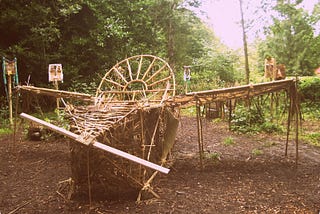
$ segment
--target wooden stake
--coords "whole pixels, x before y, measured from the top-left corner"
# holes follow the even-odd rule
[[[295,107],[295,125],[296,131],[295,135],[296,153],[296,167],[298,167],[299,153],[299,135],[299,129],[300,109],[300,105],[298,95],[297,89],[298,87],[298,79],[296,76],[295,86],[294,84],[294,89],[295,103],[294,101]]]
[[[13,114],[12,99],[12,84],[11,75],[8,75],[8,88],[9,104],[9,117],[11,128],[13,128]]]
[[[200,105],[198,101],[196,105],[197,120],[197,124],[198,140],[199,152],[200,162],[200,166],[202,170],[203,168],[203,141],[202,124],[201,118]]]
[[[60,108],[59,104],[60,98],[56,98],[56,104],[57,108],[56,110],[58,117],[59,115],[59,108]],[[56,79],[54,82],[55,90],[57,90],[58,92],[59,88],[58,82]]]
[[[140,108],[139,113],[140,117],[141,131],[141,144],[142,154],[142,158],[145,158],[145,138],[144,121],[144,115],[142,110]],[[145,180],[146,170],[143,171],[143,174],[140,173],[142,173],[141,164],[140,167],[140,171],[139,169],[140,176],[143,175],[143,179],[142,177],[143,183]]]
[[[17,212],[19,210],[32,202],[32,200],[25,202],[21,204],[16,208],[8,213],[9,214],[13,214]]]
[[[229,116],[228,121],[229,131],[231,131],[231,127],[232,115],[232,108],[233,108],[232,104],[232,100],[231,99],[228,101],[226,102],[229,102],[229,114],[228,118]]]
[[[270,100],[271,98],[270,103],[270,110],[271,122],[273,122],[274,118],[274,93],[271,93],[271,97]]]
[[[288,144],[290,132],[290,127],[291,127],[290,123],[291,123],[292,102],[293,102],[292,99],[292,91],[293,90],[289,89],[290,91],[286,93],[289,93],[289,103],[288,112],[287,127],[286,145],[285,146],[285,156],[287,156]]]

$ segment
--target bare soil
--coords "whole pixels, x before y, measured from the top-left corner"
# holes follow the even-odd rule
[[[161,197],[145,200],[138,204],[132,199],[105,201],[91,201],[91,207],[89,201],[66,200],[57,191],[61,186],[60,182],[69,179],[71,174],[69,150],[67,140],[63,138],[53,139],[46,141],[30,141],[25,139],[23,133],[19,134],[14,144],[12,135],[0,138],[0,213],[135,213],[316,213],[320,212],[320,148],[311,146],[301,141],[299,145],[299,160],[297,168],[295,161],[295,145],[293,140],[289,141],[288,156],[284,156],[285,148],[285,135],[260,134],[256,135],[241,135],[230,132],[224,122],[215,123],[209,122],[204,122],[204,146],[206,153],[202,170],[200,166],[197,138],[196,119],[191,117],[182,117],[176,144],[173,152],[176,159],[168,175],[158,174],[157,180],[153,183],[154,189]],[[304,126],[308,128],[315,128],[314,124],[309,124],[304,120]],[[223,143],[227,137],[232,138],[230,146]],[[134,194],[131,198],[137,198]]]

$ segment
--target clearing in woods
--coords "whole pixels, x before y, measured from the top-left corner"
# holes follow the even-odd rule
[[[21,132],[15,145],[12,141],[12,136],[1,137],[0,158],[0,213],[163,213],[306,213],[319,213],[320,207],[320,148],[308,145],[300,141],[299,148],[299,162],[297,170],[295,166],[295,148],[293,140],[289,142],[288,158],[284,156],[285,140],[285,135],[260,134],[256,135],[239,135],[228,131],[226,123],[222,122],[217,123],[207,122],[203,123],[204,149],[206,153],[203,171],[199,167],[199,162],[196,126],[196,117],[182,117],[174,150],[175,162],[168,175],[158,175],[154,184],[154,190],[160,195],[159,199],[154,198],[143,201],[139,204],[134,203],[137,195],[126,196],[125,200],[117,199],[110,201],[93,201],[90,209],[89,200],[79,201],[67,201],[57,191],[62,192],[60,182],[70,178],[70,155],[68,149],[67,139],[63,138],[51,139],[47,141],[27,141]],[[303,121],[303,130],[317,129],[318,124],[308,121]]]

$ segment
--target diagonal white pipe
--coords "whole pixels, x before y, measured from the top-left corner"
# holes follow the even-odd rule
[[[96,141],[93,141],[91,144],[95,147],[111,153],[116,155],[127,159],[150,168],[166,174],[171,170],[169,169],[161,166],[145,160],[136,156],[130,154],[117,149],[106,145]],[[21,113],[20,116],[21,117],[30,121],[32,121],[44,126],[49,129],[63,135],[68,137],[76,141],[85,145],[89,145],[91,143],[89,142],[84,142],[84,140],[81,136],[62,128],[32,116],[25,113]]]

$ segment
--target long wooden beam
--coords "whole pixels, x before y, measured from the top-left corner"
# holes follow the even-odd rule
[[[60,90],[45,88],[36,87],[32,86],[17,86],[17,89],[20,90],[30,92],[35,94],[39,94],[46,95],[59,98],[76,98],[89,101],[94,101],[94,97],[88,94],[80,93],[76,92],[72,92]]]
[[[218,89],[208,90],[196,92],[192,92],[185,94],[188,96],[193,96],[197,95],[198,96],[202,95],[219,94],[236,92],[240,92],[250,90],[254,91],[255,90],[266,90],[269,88],[277,88],[287,86],[294,83],[294,79],[285,79],[287,80],[282,80],[269,82],[253,84],[239,86],[227,88],[222,88]],[[266,92],[269,93],[269,91]]]
[[[170,102],[177,103],[183,106],[187,106],[191,103],[197,102],[201,102],[203,104],[207,102],[221,101],[225,101],[229,99],[236,99],[247,98],[278,91],[289,89],[291,85],[295,83],[295,79],[285,79],[287,80],[282,80],[262,83],[252,84],[239,86],[235,87],[215,89],[195,92],[191,92],[181,96],[177,96]]]
[[[132,161],[163,173],[166,174],[171,170],[169,169],[161,166],[148,161],[117,149],[106,145],[96,141],[91,142],[91,143],[81,137],[81,136],[62,128],[32,116],[25,113],[21,113],[20,116],[23,118],[28,120],[39,124],[42,125],[51,130],[68,137],[76,141],[85,145],[89,145],[90,144],[97,148],[98,148],[116,155],[121,157]]]

